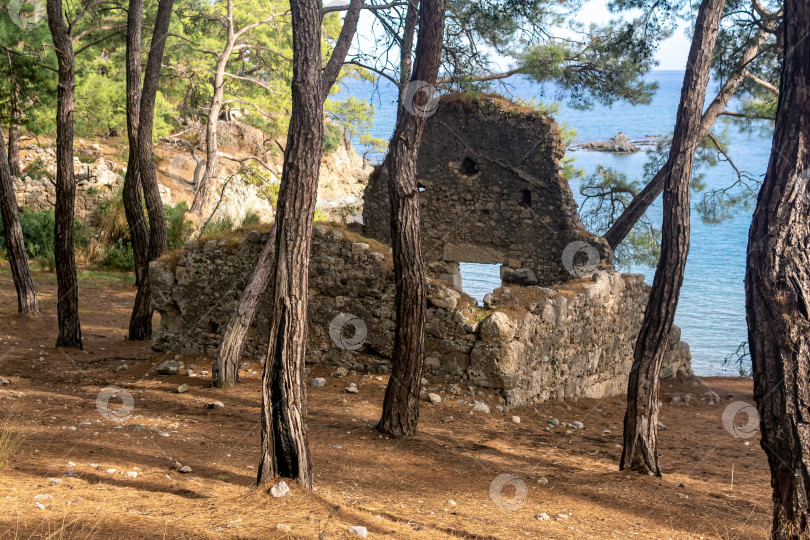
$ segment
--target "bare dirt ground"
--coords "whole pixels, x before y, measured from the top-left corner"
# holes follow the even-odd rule
[[[430,381],[430,387],[444,397],[441,404],[422,403],[419,436],[404,440],[387,440],[367,425],[379,417],[385,380],[359,375],[333,379],[328,368],[316,367],[308,377],[327,376],[325,388],[309,388],[309,428],[316,490],[310,494],[291,483],[291,494],[278,499],[252,487],[258,462],[260,382],[257,363],[252,361],[239,386],[225,392],[210,388],[202,377],[156,375],[155,367],[169,355],[154,354],[148,345],[124,340],[133,287],[110,276],[84,277],[79,289],[85,348],[83,352],[56,349],[55,280],[53,274],[35,274],[44,313],[40,318],[20,318],[7,265],[0,268],[0,375],[11,382],[0,386],[0,423],[11,411],[14,432],[24,435],[20,448],[0,474],[0,538],[310,538],[353,538],[349,526],[365,526],[370,537],[429,538],[767,538],[771,507],[768,468],[757,437],[734,437],[720,419],[726,406],[736,401],[752,402],[752,385],[747,379],[703,378],[664,384],[660,449],[663,479],[618,471],[624,398],[547,403],[500,412],[470,414],[469,393],[454,395],[446,391],[449,381]],[[132,395],[134,408],[121,424],[106,419],[96,407],[100,391],[114,384]],[[712,389],[723,398],[720,403],[669,403],[668,393],[702,395]],[[585,429],[549,426],[551,417],[563,423],[583,422]],[[186,357],[182,361],[209,369],[207,359]],[[359,384],[358,395],[343,392],[349,381]],[[174,469],[177,462],[192,468],[186,475]],[[211,401],[221,401],[225,408],[205,408]],[[189,393],[176,393],[182,383],[190,385]],[[512,482],[499,489],[497,480]],[[535,518],[545,511],[550,520]]]

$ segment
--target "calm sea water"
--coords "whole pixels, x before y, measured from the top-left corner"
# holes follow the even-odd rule
[[[747,339],[743,284],[747,235],[751,217],[751,210],[739,210],[733,219],[718,225],[706,225],[693,212],[691,246],[676,321],[682,330],[682,338],[691,345],[694,371],[702,376],[737,372],[734,368],[724,368],[724,359],[731,354]],[[615,105],[611,107],[597,106],[588,110],[577,110],[563,104],[555,116],[560,123],[564,122],[577,130],[576,142],[605,141],[622,130],[632,141],[651,135],[664,135],[673,131],[683,76],[681,71],[653,71],[647,78],[658,82],[659,88],[651,104],[645,106]],[[392,134],[395,122],[397,93],[392,84],[351,81],[342,91],[343,96],[350,95],[371,101],[377,109],[372,135],[388,140]],[[766,169],[770,150],[770,137],[757,134],[741,134],[733,126],[728,129],[730,154],[740,168],[761,179]],[[644,152],[628,155],[578,151],[569,153],[576,158],[576,166],[591,175],[599,165],[608,166],[624,173],[631,179],[641,179],[646,156]],[[479,299],[500,285],[497,265],[463,264],[462,271],[464,291]],[[518,77],[508,79],[508,86],[498,89],[501,94],[527,99],[536,98],[547,103],[556,100],[553,88],[540,86]],[[706,171],[706,183],[709,188],[726,186],[733,181],[732,170],[726,165],[722,164]],[[622,270],[645,274],[649,284],[654,274],[654,267],[633,267]],[[660,198],[647,214],[660,225],[662,209]],[[572,190],[578,199],[579,181],[572,181]],[[715,127],[715,133],[722,132],[722,119]],[[708,100],[715,95],[710,87]],[[370,156],[378,161],[382,156]]]

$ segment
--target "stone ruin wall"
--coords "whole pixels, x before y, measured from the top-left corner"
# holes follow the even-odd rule
[[[622,274],[609,270],[596,272],[593,276],[546,288],[510,286],[499,288],[488,300],[488,309],[476,307],[472,299],[436,279],[429,282],[426,334],[426,371],[432,375],[500,390],[510,406],[571,397],[603,397],[624,393],[649,289],[640,275]],[[310,292],[307,362],[380,373],[389,373],[394,329],[394,287],[389,250],[336,230],[319,224],[314,228],[309,277]],[[268,237],[255,231],[235,243],[222,240],[187,243],[187,250],[151,264],[152,297],[162,320],[152,342],[155,350],[213,357],[253,263]],[[262,299],[244,350],[244,357],[261,361],[266,349],[269,306],[267,297]],[[675,327],[667,347],[662,376],[691,374],[689,348],[680,339],[680,331]],[[351,334],[342,341],[340,327],[354,317],[366,326],[365,338],[356,345]]]
[[[505,282],[526,285],[548,285],[571,279],[572,275],[564,263],[565,247],[575,241],[598,257],[598,267],[610,270],[612,257],[607,242],[586,230],[580,220],[572,193],[560,170],[564,151],[559,128],[551,117],[494,96],[475,97],[464,94],[441,98],[434,115],[428,118],[417,162],[423,255],[432,275],[460,287],[459,262],[501,264],[501,277]],[[387,169],[382,168],[370,178],[364,197],[363,221],[365,235],[390,245],[390,216]]]
[[[18,206],[37,211],[54,208],[56,200],[55,180],[56,176],[56,158],[54,148],[44,148],[31,144],[26,147],[27,153],[21,161],[21,167],[24,172],[33,162],[38,161],[38,169],[34,179],[26,173],[22,178],[13,177],[13,184]],[[96,159],[90,163],[83,163],[74,155],[74,172],[77,183],[75,206],[75,218],[87,222],[97,207],[109,200],[115,193],[122,178],[110,166],[103,158]]]

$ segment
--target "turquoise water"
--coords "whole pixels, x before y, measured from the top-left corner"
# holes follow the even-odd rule
[[[693,213],[691,246],[676,321],[682,329],[682,338],[691,345],[694,371],[702,376],[737,372],[734,368],[724,368],[722,361],[747,339],[743,284],[747,235],[751,217],[751,210],[739,210],[733,219],[718,225],[706,225]],[[622,130],[632,141],[651,135],[665,135],[673,130],[683,75],[681,71],[654,71],[647,78],[659,82],[659,88],[651,104],[644,106],[616,105],[612,107],[597,106],[589,110],[578,110],[562,105],[554,116],[577,130],[576,142],[605,141]],[[396,92],[393,85],[351,81],[342,94],[370,100],[377,108],[373,135],[387,140],[393,131],[396,112]],[[770,137],[757,134],[742,134],[729,126],[729,153],[739,168],[761,179],[767,167],[770,149]],[[625,173],[631,179],[641,179],[646,156],[643,152],[627,155],[582,151],[570,152],[576,159],[575,165],[589,175],[601,164]],[[464,291],[479,299],[500,284],[497,268],[489,265],[463,265]],[[536,98],[545,102],[555,101],[554,92],[519,78],[512,78],[500,93],[526,99]],[[722,187],[733,183],[733,173],[727,164],[705,170],[707,187]],[[634,267],[622,270],[645,274],[648,284],[653,280],[654,268]],[[647,214],[652,220],[660,223],[662,210],[660,198]],[[578,198],[579,181],[572,181],[572,190]],[[721,119],[715,127],[715,133],[721,133],[724,127]],[[710,87],[708,98],[715,96]]]

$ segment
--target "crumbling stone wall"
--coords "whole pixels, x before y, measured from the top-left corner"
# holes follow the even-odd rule
[[[496,96],[460,95],[444,96],[427,122],[417,162],[423,253],[431,274],[460,287],[459,262],[502,264],[501,276],[505,282],[526,285],[549,285],[578,277],[597,268],[612,269],[609,247],[603,239],[588,232],[581,223],[570,188],[561,174],[561,163],[564,153],[559,127],[551,117]],[[383,167],[370,180],[364,195],[363,223],[365,235],[390,245],[388,171]],[[580,271],[587,258],[590,266],[586,272]]]
[[[55,150],[51,148],[41,148],[35,145],[29,145],[25,156],[21,161],[21,167],[26,170],[35,162],[36,170],[33,178],[30,172],[22,177],[13,179],[14,189],[18,205],[37,211],[54,208],[56,200],[55,182],[56,174]],[[86,222],[97,207],[111,198],[123,179],[109,165],[102,157],[90,163],[83,163],[74,155],[74,173],[77,183],[75,206],[75,217]]]
[[[641,275],[622,275],[612,270],[549,288],[504,286],[489,297],[486,308],[477,307],[472,299],[438,280],[429,281],[426,333],[426,369],[429,374],[501,390],[510,406],[551,399],[610,396],[624,392],[648,293]],[[389,373],[394,329],[394,286],[388,249],[323,225],[314,226],[309,282],[307,362],[380,373]],[[255,231],[236,242],[214,240],[187,243],[187,250],[151,264],[152,297],[162,319],[152,341],[155,350],[213,356],[252,266],[267,237]],[[262,299],[244,351],[244,357],[261,361],[266,351],[269,306],[267,297]],[[662,374],[691,374],[688,345],[680,341],[680,330],[674,329],[668,346]]]

